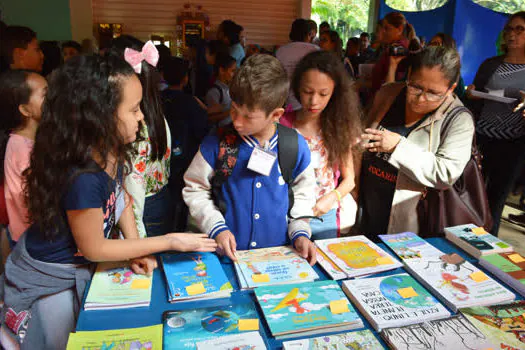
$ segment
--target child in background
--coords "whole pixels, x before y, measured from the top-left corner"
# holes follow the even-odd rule
[[[2,54],[7,60],[10,66],[10,69],[16,70],[20,69],[34,71],[39,73],[43,70],[44,57],[35,33],[34,31],[27,27],[17,26],[8,26],[2,34],[1,42]]]
[[[62,44],[62,51],[63,61],[66,62],[71,58],[80,55],[82,52],[82,48],[81,46],[78,42],[74,41],[67,41]]]
[[[11,249],[30,224],[23,190],[23,181],[22,174],[28,167],[36,133],[41,117],[41,109],[47,89],[47,82],[40,74],[20,70],[6,71],[0,78],[0,111],[2,111],[2,118],[0,118],[0,159],[3,159],[3,167],[0,174],[5,186],[5,195],[9,224],[7,234]]]
[[[206,136],[184,177],[186,185],[183,191],[183,197],[199,227],[218,243],[218,252],[234,260],[237,248],[241,250],[279,246],[291,243],[300,254],[312,264],[316,262],[316,250],[310,239],[310,227],[305,217],[311,217],[314,200],[314,176],[310,161],[310,153],[304,138],[298,134],[297,158],[293,168],[292,186],[294,202],[289,216],[288,184],[283,180],[277,155],[281,136],[277,133],[276,123],[283,114],[289,87],[288,79],[284,68],[276,58],[268,55],[256,55],[249,58],[236,74],[231,83],[232,107],[231,111],[233,126],[218,129],[218,135]],[[225,171],[230,173],[220,187],[214,186],[219,176],[225,176]],[[261,151],[269,156],[270,161],[261,160]]]
[[[190,251],[215,251],[216,242],[198,234],[169,234],[158,237],[139,239],[129,198],[122,186],[123,179],[130,166],[130,145],[135,139],[143,116],[140,106],[142,91],[140,81],[128,63],[115,57],[79,56],[68,61],[52,75],[42,112],[42,120],[36,135],[30,166],[26,172],[27,180],[28,208],[33,224],[22,236],[7,260],[2,282],[3,297],[1,345],[7,349],[65,349],[69,333],[74,331],[76,318],[87,282],[91,277],[92,262],[131,260],[131,268],[137,273],[151,273],[156,266],[156,260],[148,255],[167,250]],[[125,239],[108,239],[117,222]]]
[[[177,57],[171,57],[164,66],[164,78],[169,86],[162,93],[164,115],[169,125],[172,143],[172,156],[170,164],[170,175],[168,184],[171,194],[172,202],[174,209],[174,231],[185,231],[189,212],[182,198],[182,190],[184,186],[183,176],[198,150],[200,144],[209,131],[207,111],[200,104],[197,98],[183,92],[184,87],[188,84],[189,67],[185,61]]]
[[[231,102],[232,102],[229,91],[229,85],[234,75],[237,68],[236,60],[232,57],[228,55],[217,55],[215,62],[215,71],[217,79],[212,87],[208,91],[206,95],[205,102],[208,108],[209,121],[214,124],[216,123],[219,127],[230,124],[232,120],[230,114]]]
[[[310,222],[313,239],[323,239],[337,237],[339,228],[337,213],[343,198],[347,199],[345,204],[357,210],[357,205],[349,193],[355,188],[355,177],[354,162],[358,159],[353,151],[354,142],[358,139],[361,132],[359,99],[346,72],[342,63],[332,53],[320,51],[308,54],[299,62],[292,80],[292,88],[295,94],[300,97],[302,109],[296,112],[287,113],[281,120],[283,124],[297,129],[305,138],[311,151],[312,165],[315,172],[316,182],[314,215],[322,217],[323,221],[314,220]],[[339,177],[343,180],[338,183]]]

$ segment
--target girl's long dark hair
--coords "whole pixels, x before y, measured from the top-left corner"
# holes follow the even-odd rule
[[[332,52],[322,51],[317,51],[306,55],[298,64],[295,70],[292,80],[292,88],[296,96],[300,96],[301,82],[303,75],[310,70],[317,70],[329,76],[334,81],[334,89],[329,102],[321,114],[321,131],[324,144],[328,151],[328,161],[331,166],[337,164],[341,166],[346,166],[351,150],[358,152],[357,147],[353,147],[354,143],[360,135],[362,130],[361,121],[361,111],[359,99],[354,87],[353,83],[350,79],[341,61]]]
[[[27,81],[30,74],[37,74],[19,70],[9,70],[0,75],[0,165],[0,181],[4,181],[4,164],[6,147],[10,135],[12,131],[21,127],[26,122],[18,107],[28,103],[32,93]]]
[[[164,120],[159,90],[160,75],[156,69],[144,60],[142,63],[141,72],[138,76],[141,82],[143,90],[143,98],[141,104],[141,109],[144,115],[144,119],[148,130],[148,134],[151,145],[151,152],[150,159],[154,161],[162,159],[166,153],[167,149],[167,143],[166,128]],[[112,41],[112,46],[107,55],[115,56],[123,58],[125,49],[130,48],[137,51],[141,51],[145,43],[134,37],[129,35],[123,35]]]
[[[50,240],[58,234],[58,229],[64,222],[62,199],[73,175],[83,171],[93,171],[93,153],[101,159],[98,164],[102,169],[106,168],[109,155],[113,155],[119,165],[125,165],[129,170],[131,147],[125,143],[118,130],[117,110],[122,98],[122,83],[136,74],[133,70],[123,59],[112,57],[103,58],[96,56],[79,56],[70,59],[51,75],[47,94],[43,105],[41,122],[37,131],[29,168],[25,171],[27,204],[31,221],[37,223],[45,238]]]

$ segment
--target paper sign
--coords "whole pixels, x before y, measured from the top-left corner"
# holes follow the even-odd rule
[[[134,279],[131,284],[131,289],[148,289],[150,286],[150,280],[148,279]]]
[[[482,227],[471,228],[472,233],[476,234],[477,235],[483,235],[488,234],[484,228]]]
[[[405,299],[418,296],[417,292],[412,288],[414,287],[408,287],[406,288],[402,288],[397,290],[397,291],[401,296],[401,297]]]
[[[525,260],[521,255],[516,253],[517,254],[514,254],[508,255],[508,258],[512,261],[516,263],[518,263],[525,262]]]
[[[385,265],[392,264],[394,263],[392,259],[389,257],[379,257],[381,258],[377,258],[376,261],[378,265]]]
[[[238,327],[239,331],[255,331],[259,330],[259,320],[257,319],[239,319],[238,323]]]
[[[252,277],[253,282],[258,283],[265,283],[270,282],[270,279],[269,274],[253,274]]]
[[[340,299],[342,300],[338,300],[332,301],[330,303],[330,309],[333,314],[339,314],[347,312],[349,312],[348,301],[344,299]]]
[[[205,293],[206,291],[202,283],[202,282],[200,283],[193,284],[191,285],[186,287],[186,291],[188,294],[189,295],[196,295]]]
[[[470,278],[476,282],[482,282],[486,280],[488,280],[488,278],[485,273],[481,271],[477,271],[469,275]]]

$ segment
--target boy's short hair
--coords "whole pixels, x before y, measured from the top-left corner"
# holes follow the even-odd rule
[[[82,53],[82,48],[80,44],[78,42],[74,41],[66,41],[61,44],[62,49],[67,48],[72,48],[78,51],[79,54]]]
[[[300,18],[295,20],[292,24],[290,34],[289,32],[289,37],[291,41],[295,41],[302,42],[309,35],[310,31],[309,22],[305,19]]]
[[[239,105],[246,105],[249,110],[253,110],[258,108],[264,111],[267,116],[275,109],[283,107],[288,96],[289,90],[289,81],[286,72],[278,59],[272,56],[265,54],[257,54],[248,58],[236,73],[230,85],[230,94],[232,101]]]
[[[163,69],[163,76],[167,83],[171,86],[175,85],[177,86],[181,84],[186,76],[188,75],[189,67],[188,63],[184,60],[178,57],[170,57],[166,59],[166,61]]]
[[[365,38],[370,38],[370,34],[366,32],[363,32],[360,34],[360,38],[367,37]]]
[[[27,27],[21,26],[8,26],[5,30],[3,34],[2,43],[2,55],[6,58],[9,63],[13,63],[13,53],[15,48],[27,49],[28,45],[32,40],[36,38],[36,33],[31,29]]]
[[[318,31],[318,27],[316,22],[314,20],[310,19],[306,21],[308,21],[309,30],[312,31],[316,31],[316,32]]]
[[[216,74],[218,74],[220,68],[225,69],[229,69],[232,65],[237,63],[235,58],[228,54],[220,53],[222,54],[217,54],[214,67]]]

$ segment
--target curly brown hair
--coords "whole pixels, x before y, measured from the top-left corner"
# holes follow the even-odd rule
[[[352,150],[357,153],[361,150],[357,147],[353,147],[354,143],[359,137],[362,131],[362,112],[359,98],[354,86],[354,82],[350,79],[342,63],[333,53],[324,51],[316,51],[305,56],[298,64],[295,70],[292,80],[292,88],[296,96],[300,96],[300,88],[303,75],[310,70],[317,70],[329,76],[334,81],[334,89],[331,97],[326,107],[321,113],[321,131],[324,144],[328,151],[328,159],[330,166],[337,164],[341,166],[346,166],[347,161]]]

